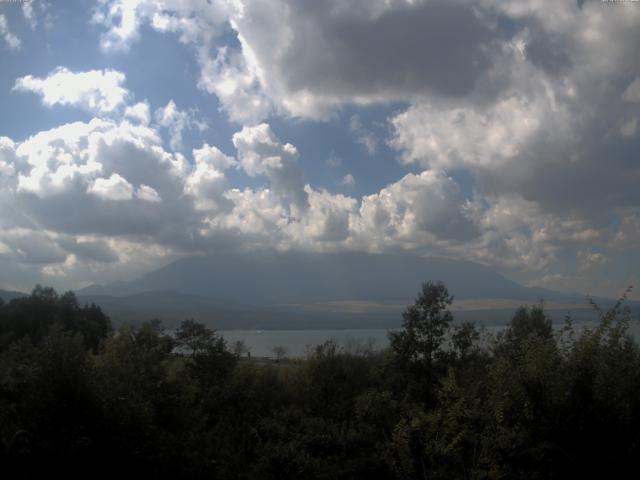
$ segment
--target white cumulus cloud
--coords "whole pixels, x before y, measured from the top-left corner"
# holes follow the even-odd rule
[[[133,198],[134,188],[128,181],[118,174],[114,173],[108,178],[98,178],[88,187],[87,192],[104,199],[117,201],[122,200],[129,200]]]
[[[112,112],[124,104],[129,96],[128,90],[122,86],[126,78],[124,73],[113,70],[94,70],[82,72],[73,72],[63,67],[58,67],[45,78],[40,78],[29,75],[16,79],[13,89],[17,91],[36,93],[42,97],[42,101],[46,106],[63,105],[78,107],[88,111],[105,114]]]
[[[304,183],[302,173],[297,163],[299,154],[295,146],[289,143],[282,144],[269,125],[263,123],[256,126],[244,128],[233,135],[233,143],[237,150],[241,166],[246,173],[251,176],[264,175],[268,177],[274,192],[294,205],[300,210],[305,210],[308,206],[308,196],[304,188]]]

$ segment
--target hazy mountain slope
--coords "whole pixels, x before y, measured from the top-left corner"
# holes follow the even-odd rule
[[[193,318],[220,329],[386,328],[400,326],[402,309],[413,302],[422,282],[428,280],[443,280],[455,298],[453,309],[456,320],[469,320],[492,324],[504,324],[510,319],[518,304],[535,302],[542,298],[555,321],[560,321],[570,309],[575,320],[594,319],[594,313],[587,308],[584,296],[523,287],[488,268],[474,263],[440,258],[418,258],[404,255],[377,255],[361,253],[326,254],[256,252],[247,254],[224,254],[184,258],[129,282],[119,282],[103,286],[92,286],[76,292],[81,303],[95,303],[101,306],[116,324],[123,322],[139,322],[158,317],[171,327],[186,318]],[[25,294],[0,290],[0,297],[7,301]],[[598,299],[599,304],[606,309],[613,301]],[[640,310],[637,302],[633,302],[634,313]]]
[[[129,295],[151,291],[166,291],[196,295],[221,301],[244,304],[277,304],[356,300],[383,302],[407,302],[413,299],[422,282],[428,280],[442,280],[456,298],[503,298],[535,301],[540,298],[568,300],[571,296],[543,290],[523,287],[488,268],[474,263],[440,258],[418,258],[404,255],[378,255],[362,253],[349,253],[331,254],[254,252],[246,254],[222,254],[181,259],[132,281],[103,286],[94,286],[81,290],[80,294]]]
[[[9,291],[0,289],[0,299],[7,303],[16,298],[20,298],[26,296],[27,296],[27,294],[22,292],[13,291]]]
[[[508,308],[501,307],[500,302],[474,310],[467,308],[455,311],[457,319],[484,321],[488,323],[505,323],[510,318],[517,302],[531,303],[543,298],[548,302],[584,305],[583,297],[524,287],[484,266],[469,262],[438,258],[418,258],[405,255],[378,255],[362,253],[341,253],[337,254],[253,252],[248,254],[227,253],[181,259],[132,281],[89,287],[78,292],[81,301],[98,303],[117,321],[137,321],[159,316],[170,324],[191,317],[219,328],[362,328],[391,327],[400,325],[402,310],[413,301],[423,281],[442,280],[457,300],[492,299],[513,300]],[[563,307],[555,311],[554,318],[561,319],[567,310]]]

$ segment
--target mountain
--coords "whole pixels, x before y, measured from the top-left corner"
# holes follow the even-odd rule
[[[422,282],[429,280],[444,282],[456,299],[456,318],[475,319],[481,314],[504,323],[519,304],[535,302],[543,298],[548,302],[563,303],[560,309],[564,314],[572,305],[584,308],[584,297],[523,286],[510,280],[489,268],[475,263],[442,258],[419,258],[406,255],[351,253],[252,252],[248,253],[224,253],[183,258],[132,281],[90,286],[77,292],[81,301],[98,303],[115,319],[131,320],[158,316],[171,322],[190,317],[215,324],[219,328],[370,328],[398,325],[404,307],[413,302]]]
[[[200,296],[224,302],[258,304],[274,304],[358,300],[382,302],[412,301],[422,282],[429,280],[442,280],[457,298],[491,298],[537,300],[542,296],[566,299],[572,296],[535,288],[524,287],[508,279],[487,267],[470,262],[439,258],[421,258],[404,255],[349,253],[326,254],[290,252],[252,252],[243,254],[221,254],[183,258],[130,282],[119,282],[104,286],[91,286],[79,291],[80,295],[95,294],[115,296],[128,295],[152,291],[166,291]]]
[[[21,298],[27,296],[27,294],[22,292],[13,291],[9,291],[0,289],[0,299],[7,303],[16,298]]]
[[[123,322],[134,323],[158,317],[170,328],[188,317],[204,322],[218,329],[294,329],[387,328],[400,326],[403,309],[413,302],[422,282],[430,280],[444,282],[455,299],[452,308],[456,320],[470,320],[493,325],[507,323],[518,306],[544,300],[546,309],[555,321],[561,321],[570,310],[575,321],[596,319],[583,295],[562,293],[539,288],[524,287],[487,267],[471,262],[440,258],[422,258],[398,254],[273,252],[261,251],[248,253],[224,253],[183,258],[131,281],[122,281],[104,285],[95,285],[76,291],[80,303],[100,305],[116,325]],[[0,298],[7,301],[26,294],[0,290]],[[595,299],[604,310],[614,302],[609,299]],[[640,302],[630,302],[635,314],[640,310]]]

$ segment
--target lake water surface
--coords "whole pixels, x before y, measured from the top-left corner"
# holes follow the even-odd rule
[[[223,336],[231,349],[236,341],[243,341],[250,351],[252,356],[263,357],[275,357],[274,347],[285,347],[288,357],[303,357],[308,349],[312,348],[329,340],[333,340],[340,346],[352,352],[369,347],[376,350],[385,348],[388,344],[388,329],[339,329],[335,330],[220,330],[216,331]],[[505,325],[484,325],[484,332],[489,335],[493,335],[503,329]],[[630,332],[636,339],[640,339],[640,327],[639,322],[632,322],[630,326]],[[573,324],[577,332],[586,326],[595,327],[595,322]],[[556,329],[562,328],[563,324],[553,324]]]
[[[304,356],[307,349],[323,343],[329,340],[333,340],[341,346],[352,350],[370,345],[374,349],[381,349],[387,346],[388,342],[387,334],[388,330],[382,329],[358,329],[350,330],[220,330],[216,332],[223,336],[231,348],[237,340],[243,341],[250,351],[252,356],[267,357],[274,357],[273,348],[281,346],[287,350],[287,356],[298,357]]]

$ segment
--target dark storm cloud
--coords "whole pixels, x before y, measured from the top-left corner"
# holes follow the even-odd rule
[[[533,36],[531,40],[526,47],[526,56],[533,64],[549,73],[554,75],[559,74],[571,68],[571,60],[569,55],[562,45],[560,41],[544,34],[544,31],[538,34]]]
[[[318,94],[341,95],[393,94],[405,97],[432,91],[440,94],[458,96],[466,94],[473,88],[476,81],[492,65],[487,52],[496,36],[474,12],[473,7],[457,2],[443,2],[439,1],[413,6],[407,5],[388,11],[371,21],[366,16],[355,18],[332,18],[308,3],[290,2],[294,17],[310,23],[309,28],[295,28],[295,37],[280,62],[285,66],[286,84],[291,91],[308,89]]]
[[[22,232],[17,232],[9,236],[5,236],[4,241],[12,250],[21,263],[29,264],[42,265],[64,261],[67,255],[54,241],[44,234],[31,232],[30,233]]]
[[[104,241],[83,241],[81,242],[71,236],[60,240],[59,243],[66,251],[75,255],[80,260],[86,260],[104,263],[110,263],[118,261],[118,256],[114,250]]]

